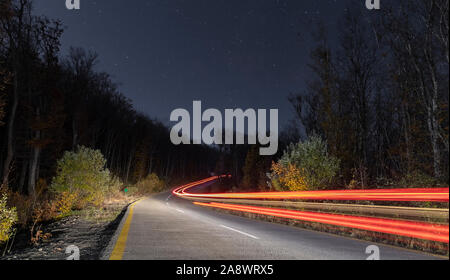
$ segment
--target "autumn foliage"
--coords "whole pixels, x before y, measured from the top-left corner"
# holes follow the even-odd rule
[[[326,143],[319,136],[313,136],[305,141],[290,145],[278,162],[272,164],[272,172],[271,176],[273,185],[276,189],[296,191],[324,189],[328,187],[339,170],[339,160],[328,154]]]
[[[3,194],[0,198],[0,243],[7,241],[11,235],[14,223],[17,221],[17,213],[16,208],[12,207],[12,208],[8,207],[7,202],[8,198],[6,194]]]

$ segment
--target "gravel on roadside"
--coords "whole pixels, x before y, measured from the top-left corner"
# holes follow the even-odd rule
[[[69,257],[73,253],[66,253],[67,246],[74,245],[79,249],[79,256],[80,260],[99,260],[102,252],[107,245],[114,234],[122,218],[126,211],[127,205],[115,205],[121,209],[116,209],[119,213],[115,219],[111,221],[95,221],[85,218],[81,215],[75,215],[60,219],[41,228],[44,233],[50,233],[51,235],[48,239],[42,240],[36,244],[30,244],[29,232],[19,232],[15,238],[11,251],[2,257],[3,251],[0,251],[0,260],[64,260]]]

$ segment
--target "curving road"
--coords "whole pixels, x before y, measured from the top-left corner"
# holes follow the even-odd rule
[[[191,202],[171,195],[169,191],[145,199],[137,203],[127,211],[115,235],[103,254],[103,259],[118,259],[131,260],[135,259],[194,260],[289,260],[296,259],[319,260],[326,259],[363,260],[367,258],[366,247],[372,243],[324,233],[236,216],[193,205]],[[440,259],[440,257],[399,248],[377,244],[380,249],[380,256],[381,260],[394,259]]]

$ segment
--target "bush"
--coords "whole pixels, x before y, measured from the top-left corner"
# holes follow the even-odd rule
[[[55,200],[55,202],[56,210],[58,214],[58,218],[64,217],[70,213],[75,204],[78,197],[78,193],[70,192],[66,191],[68,192],[63,192],[58,195]]]
[[[135,184],[134,187],[137,188],[137,192],[142,194],[149,193],[159,192],[163,190],[164,189],[166,185],[164,181],[159,178],[156,174],[152,173],[153,174],[150,174],[144,179]],[[128,191],[132,191],[133,187],[128,189],[130,190]]]
[[[111,198],[115,197],[120,193],[122,193],[122,190],[124,185],[122,181],[117,177],[113,176],[108,184],[106,192],[107,195],[106,196],[107,198]]]
[[[8,190],[7,195],[9,202],[10,205],[14,205],[14,206],[16,210],[18,219],[16,223],[22,227],[24,227],[32,220],[33,204],[33,198],[30,196],[25,195],[15,192],[9,191]]]
[[[0,199],[0,243],[7,241],[10,237],[12,233],[12,229],[13,225],[17,222],[18,218],[16,208],[8,208],[7,205],[7,199],[8,199],[6,194],[3,194],[1,198]]]
[[[287,189],[292,191],[297,190],[314,190],[327,188],[327,184],[331,183],[339,168],[339,160],[332,156],[328,155],[326,143],[319,136],[312,136],[306,141],[295,144],[291,144],[284,153],[280,160],[272,165],[272,170],[271,177],[274,187],[281,190]]]
[[[140,189],[139,191],[138,187],[134,186],[126,187],[127,191],[125,194],[128,196],[133,196],[141,194]]]
[[[63,202],[60,206],[62,210],[68,207],[76,206],[78,208],[84,208],[88,203],[98,205],[102,202],[102,198],[108,190],[108,185],[111,180],[109,170],[105,168],[106,161],[100,151],[81,146],[76,152],[69,151],[64,153],[63,157],[57,162],[57,175],[52,179],[51,190],[63,196],[67,201]],[[78,199],[76,205],[69,203],[74,202],[74,195]]]
[[[38,222],[50,221],[58,217],[57,204],[59,203],[58,199],[60,195],[58,194],[51,194],[45,191],[45,184],[43,180],[39,180],[36,186],[36,197],[26,195],[8,190],[6,192],[8,199],[10,205],[14,205],[17,213],[17,218],[16,225],[25,228],[29,225]]]
[[[296,166],[289,164],[286,166],[280,163],[272,163],[272,183],[275,189],[279,191],[300,191],[308,189],[304,176]]]
[[[439,186],[439,180],[421,171],[417,170],[416,170],[412,172],[411,172],[400,179],[398,183],[399,187],[420,188],[432,187]]]

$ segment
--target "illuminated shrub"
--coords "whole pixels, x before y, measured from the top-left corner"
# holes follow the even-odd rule
[[[9,239],[12,232],[12,228],[15,223],[16,223],[18,219],[17,212],[15,207],[11,208],[7,208],[7,199],[8,199],[6,194],[3,194],[1,198],[0,199],[0,243],[7,241]]]
[[[166,185],[164,181],[159,178],[156,174],[152,173],[145,178],[137,183],[134,187],[136,187],[138,192],[141,193],[150,193],[162,191],[165,187]]]
[[[300,142],[296,144],[291,144],[277,163],[273,163],[271,177],[274,188],[280,190],[289,190],[293,191],[300,190],[310,190],[325,189],[336,174],[339,168],[339,160],[332,156],[328,155],[326,143],[318,136],[313,136],[304,142]]]
[[[308,188],[304,177],[300,171],[295,165],[289,164],[286,166],[280,163],[272,163],[272,182],[275,188],[276,189],[281,191],[285,190],[298,191],[307,190]]]
[[[70,212],[74,206],[79,195],[75,192],[71,192],[67,191],[66,192],[62,192],[57,198],[55,203],[56,205],[56,210],[58,213],[58,217],[63,217],[69,214]]]
[[[70,206],[74,206],[73,201],[76,197],[76,204],[77,208],[82,208],[88,204],[99,204],[107,191],[109,183],[111,180],[109,170],[105,168],[106,160],[103,156],[100,151],[81,146],[76,152],[69,151],[64,153],[63,157],[57,162],[57,175],[52,179],[51,189],[57,193],[62,194],[61,199],[67,200],[61,203],[60,209],[63,210]],[[64,194],[65,193],[73,194],[72,195]]]

